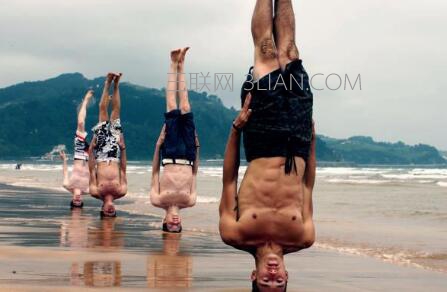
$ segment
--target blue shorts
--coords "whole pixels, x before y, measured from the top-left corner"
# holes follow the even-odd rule
[[[196,152],[195,135],[196,131],[192,112],[182,114],[180,110],[176,109],[169,112],[165,113],[165,139],[161,149],[162,159],[185,159],[191,161],[195,161],[196,157]]]

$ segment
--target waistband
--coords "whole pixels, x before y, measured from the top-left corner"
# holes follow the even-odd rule
[[[187,165],[193,166],[194,163],[195,162],[184,159],[176,159],[164,158],[166,159],[162,159],[162,166],[164,166],[168,164],[172,164]]]

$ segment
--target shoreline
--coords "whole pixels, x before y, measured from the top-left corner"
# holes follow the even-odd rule
[[[82,288],[105,286],[112,288],[110,271],[119,271],[119,288],[136,289],[155,285],[149,276],[149,265],[156,260],[169,270],[163,273],[173,274],[172,267],[187,266],[192,270],[189,276],[178,281],[179,285],[187,283],[192,287],[184,291],[249,291],[249,275],[254,265],[251,256],[223,244],[216,232],[204,232],[186,229],[179,240],[164,238],[159,229],[160,217],[156,214],[129,213],[125,207],[131,207],[135,198],[129,198],[118,204],[119,217],[110,224],[105,223],[110,221],[100,220],[98,215],[99,201],[86,197],[86,206],[80,215],[69,211],[67,202],[70,198],[65,192],[52,189],[14,186],[0,183],[0,261],[4,263],[0,269],[0,289],[33,291],[34,287],[71,290],[71,286]],[[289,291],[374,291],[395,290],[418,291],[425,289],[441,292],[447,283],[447,277],[445,273],[394,263],[390,260],[366,254],[358,254],[356,250],[347,250],[341,242],[339,248],[324,246],[317,238],[317,242],[311,249],[285,257],[290,276]],[[186,220],[191,224],[194,220],[203,216],[202,212],[215,204],[201,204],[191,212],[185,213]],[[170,285],[165,279],[157,282],[159,286]],[[323,232],[326,222],[317,221]],[[371,287],[371,281],[381,281],[375,287]],[[323,185],[319,193],[326,193]],[[72,272],[72,267],[76,267],[77,272]],[[55,283],[48,283],[53,278]]]

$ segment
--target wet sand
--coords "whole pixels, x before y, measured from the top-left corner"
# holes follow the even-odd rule
[[[159,288],[165,291],[250,291],[249,274],[253,267],[253,261],[250,256],[224,245],[217,234],[210,232],[185,231],[181,236],[171,235],[163,236],[158,228],[160,217],[153,215],[142,215],[126,213],[123,209],[128,202],[124,201],[118,206],[119,217],[115,219],[100,220],[98,215],[100,203],[92,198],[86,198],[84,210],[71,212],[68,207],[69,196],[65,193],[43,189],[18,187],[1,184],[0,192],[0,290],[20,291],[42,291],[81,290],[97,287],[136,289]],[[286,262],[290,276],[289,291],[444,291],[447,284],[447,274],[412,267],[399,266],[366,256],[350,255],[317,247],[287,256]]]

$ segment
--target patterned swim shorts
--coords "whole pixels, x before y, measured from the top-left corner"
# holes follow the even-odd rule
[[[86,140],[87,134],[86,132],[81,132],[77,131],[74,140],[74,158],[75,160],[79,160],[88,161],[89,156],[88,152],[89,148],[89,144]]]
[[[122,133],[122,129],[120,119],[115,119],[117,120],[109,121],[99,122],[92,130],[96,138],[96,144],[94,149],[94,153],[95,157],[98,162],[105,161],[119,161],[120,159],[121,153],[119,145],[120,137]]]

